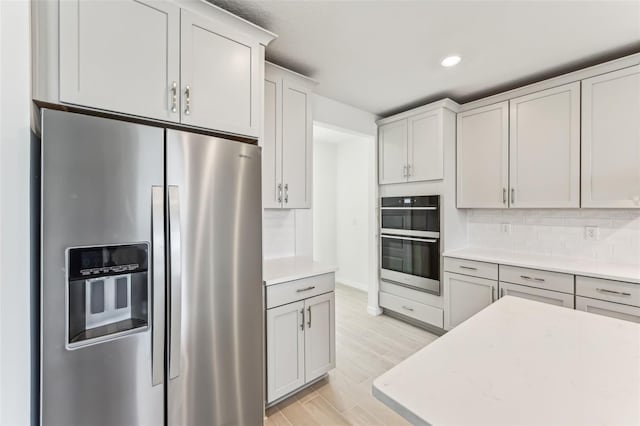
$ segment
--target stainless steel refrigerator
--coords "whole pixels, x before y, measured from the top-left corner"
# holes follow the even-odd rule
[[[42,110],[41,313],[41,423],[48,426],[135,425],[257,425],[263,423],[263,301],[261,235],[260,147],[214,137],[53,110]]]

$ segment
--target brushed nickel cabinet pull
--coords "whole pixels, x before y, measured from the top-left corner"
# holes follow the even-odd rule
[[[403,305],[402,308],[409,311],[413,312],[414,310],[414,309]]]
[[[177,95],[178,89],[176,80],[172,82],[171,91],[172,97],[171,108],[171,112],[173,113],[177,112]]]
[[[476,271],[478,269],[475,267],[471,267],[462,265],[458,266],[462,269],[472,270]]]
[[[302,316],[302,322],[300,324],[300,330],[304,330],[304,324],[305,320],[304,315],[304,309],[305,308],[301,309],[300,313]]]
[[[190,102],[191,90],[190,85],[187,85],[185,89],[185,112],[184,110],[185,115],[190,115]]]
[[[308,323],[307,321],[308,328],[311,328],[311,307],[309,307],[307,308],[308,314]]]
[[[608,294],[623,296],[631,296],[631,293],[626,292],[622,292],[606,289],[600,288],[596,288],[596,291],[603,293]]]
[[[315,286],[310,286],[305,288],[299,289],[297,289],[296,292],[298,292],[298,293],[307,291],[312,290],[316,288]]]

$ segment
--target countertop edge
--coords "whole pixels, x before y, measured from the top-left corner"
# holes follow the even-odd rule
[[[465,250],[475,250],[472,248],[467,249],[458,249],[443,253],[443,257],[462,259],[482,262],[535,269],[575,275],[617,281],[626,282],[636,284],[640,284],[640,276],[630,276],[622,274],[618,274],[603,272],[596,272],[568,267],[564,268],[552,265],[546,265],[542,262],[532,261],[507,259],[500,257],[500,254],[492,255],[488,255],[469,253],[465,253]],[[616,267],[616,264],[611,264],[612,269]],[[520,256],[527,256],[525,253]]]
[[[431,426],[431,423],[426,422],[425,420],[419,417],[411,411],[389,396],[376,386],[376,381],[374,381],[371,390],[374,397],[395,412],[405,419],[413,425],[420,426]]]
[[[337,268],[333,267],[327,267],[326,269],[318,270],[313,271],[308,273],[303,273],[303,272],[270,279],[265,279],[263,284],[267,287],[272,285],[281,284],[287,282],[316,276],[323,275],[336,272]]]

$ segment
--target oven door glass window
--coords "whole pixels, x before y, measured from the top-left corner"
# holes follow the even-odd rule
[[[394,236],[385,236],[383,235],[381,239],[382,253],[381,260],[383,269],[434,280],[439,280],[439,240],[433,239],[406,238]]]
[[[439,210],[391,209],[386,209],[382,211],[382,228],[387,229],[411,231],[423,231],[438,232],[440,227],[439,221]]]

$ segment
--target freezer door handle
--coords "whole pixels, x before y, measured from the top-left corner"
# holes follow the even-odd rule
[[[171,379],[179,376],[180,372],[181,321],[182,275],[181,266],[182,262],[181,255],[181,232],[180,211],[179,190],[177,186],[168,186],[169,225],[170,263],[170,324],[169,331],[170,335],[169,360],[169,378]]]
[[[152,312],[152,386],[163,384],[165,356],[164,346],[165,332],[165,261],[164,216],[164,188],[161,186],[152,186],[152,295],[153,299]]]

